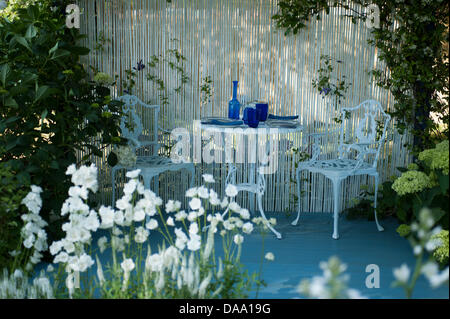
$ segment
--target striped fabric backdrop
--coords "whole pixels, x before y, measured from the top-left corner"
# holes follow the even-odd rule
[[[159,125],[167,131],[180,126],[194,131],[193,121],[205,116],[226,116],[228,104],[232,94],[232,80],[239,80],[239,95],[254,99],[262,99],[269,102],[269,112],[278,115],[299,114],[306,133],[318,132],[326,125],[333,125],[334,107],[328,100],[321,97],[311,83],[318,75],[320,57],[323,53],[343,62],[334,65],[339,76],[345,75],[347,80],[352,84],[345,102],[346,106],[354,106],[367,99],[379,100],[387,110],[393,106],[392,96],[375,85],[368,72],[378,64],[376,49],[366,44],[371,31],[361,22],[353,24],[350,19],[342,16],[345,12],[340,9],[334,9],[320,21],[313,20],[295,36],[285,36],[284,31],[276,28],[271,17],[277,10],[277,0],[172,0],[171,4],[163,0],[78,0],[82,11],[82,32],[87,34],[86,45],[93,50],[86,60],[86,64],[95,65],[100,71],[123,78],[125,69],[131,69],[141,58],[146,64],[152,55],[163,55],[170,49],[177,49],[185,56],[184,69],[191,79],[181,94],[170,95],[168,106],[161,108]],[[290,152],[281,152],[279,158],[279,167],[276,173],[266,177],[267,186],[263,204],[266,211],[284,212],[297,210],[291,200],[296,186],[291,181],[295,176],[294,164],[298,156]],[[395,167],[407,165],[411,159],[409,152],[403,145],[412,140],[409,135],[399,135],[395,130],[395,122],[391,122],[387,142],[380,157],[379,172],[383,181],[397,174]],[[322,176],[308,176],[310,187],[303,200],[302,211],[319,212],[332,212],[331,186]],[[183,199],[182,194],[187,187],[187,178],[180,179],[180,173],[167,173],[160,177],[159,194],[166,200],[170,198]],[[134,94],[149,104],[161,104],[154,84],[139,74]],[[216,179],[216,191],[223,195],[222,186],[227,173],[226,165],[214,165],[196,164],[196,184],[201,183],[201,174],[206,172],[213,173]],[[344,188],[343,201],[345,206],[351,205],[350,199],[358,195],[360,186],[374,182],[364,177],[348,178]],[[101,170],[103,190],[101,197],[102,202],[109,203],[111,182],[108,165],[105,159],[110,150],[106,150],[104,159],[96,161]],[[169,89],[177,87],[180,80],[179,75],[166,65],[161,65],[156,71]],[[214,95],[209,103],[202,105],[200,88],[203,79],[208,76],[213,80]],[[337,137],[329,134],[324,142],[323,150],[330,153],[337,148]],[[301,147],[301,135],[283,136],[284,141],[296,147]],[[246,164],[239,167],[238,182],[247,180],[249,169]],[[103,51],[94,50],[102,33],[107,40]],[[251,199],[247,194],[241,194],[238,199],[245,207],[249,207]]]

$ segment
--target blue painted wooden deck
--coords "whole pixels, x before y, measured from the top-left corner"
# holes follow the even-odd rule
[[[259,293],[259,298],[297,298],[302,297],[295,291],[298,284],[302,279],[323,274],[318,264],[334,255],[338,256],[348,267],[346,273],[350,275],[349,287],[357,289],[367,298],[382,299],[405,298],[402,288],[392,288],[391,284],[394,280],[392,269],[406,263],[413,269],[415,261],[409,242],[396,233],[397,222],[394,218],[382,220],[381,224],[385,228],[385,232],[378,232],[374,221],[360,220],[349,220],[341,216],[339,226],[340,240],[331,239],[333,221],[332,214],[302,214],[298,226],[289,225],[295,216],[288,218],[280,214],[272,214],[273,218],[278,216],[276,229],[282,233],[283,239],[279,240],[270,234],[265,237],[265,251],[272,251],[275,255],[275,261],[265,263],[262,278],[269,284]],[[242,262],[251,270],[257,270],[259,266],[261,235],[255,233],[247,237],[243,249]],[[447,285],[433,290],[422,275],[417,282],[416,288],[413,294],[413,298],[449,298],[449,290]],[[380,288],[366,288],[365,281],[368,274],[365,270],[368,264],[377,264],[380,269]]]
[[[331,239],[332,229],[332,214],[316,213],[303,213],[298,226],[291,226],[290,223],[295,216],[287,218],[285,214],[268,213],[267,217],[277,217],[277,224],[276,229],[282,233],[284,239],[278,240],[271,232],[266,234],[264,238],[265,252],[273,252],[275,256],[275,261],[264,261],[262,277],[268,286],[260,289],[258,298],[271,299],[281,299],[302,298],[295,289],[301,280],[323,274],[318,264],[334,255],[339,257],[348,267],[346,273],[350,275],[349,287],[357,289],[365,296],[371,299],[394,299],[405,298],[402,288],[392,288],[391,284],[394,280],[392,269],[406,263],[413,269],[415,261],[409,242],[396,233],[397,221],[393,218],[380,221],[386,231],[378,233],[374,221],[361,220],[348,220],[342,216],[339,221],[340,240]],[[258,231],[250,235],[246,235],[242,250],[241,263],[251,272],[258,271],[260,266],[262,237]],[[433,290],[422,275],[417,282],[413,298],[449,298],[448,285]],[[380,288],[366,288],[365,281],[368,274],[365,270],[368,264],[375,264],[379,266],[380,272]],[[154,250],[161,238],[158,232],[152,232],[149,239]],[[100,257],[103,265],[110,261],[111,256],[106,253]],[[95,235],[94,243],[107,232],[99,230]],[[216,244],[216,254],[220,255],[221,241]],[[40,264],[37,268],[37,272],[41,269],[45,269],[46,264]],[[249,298],[255,298],[253,291]]]

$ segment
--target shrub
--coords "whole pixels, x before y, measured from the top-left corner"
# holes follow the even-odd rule
[[[0,269],[6,268],[10,269],[12,265],[12,256],[9,254],[19,248],[21,244],[20,231],[22,224],[20,217],[22,210],[20,204],[22,199],[26,194],[25,187],[21,185],[11,170],[10,166],[0,162],[0,227],[1,231],[0,242]]]
[[[5,150],[0,157],[0,162],[7,162],[20,184],[37,184],[43,188],[44,205],[41,212],[44,219],[55,226],[50,227],[50,237],[58,237],[56,230],[60,229],[61,219],[51,220],[50,215],[57,217],[69,186],[65,171],[70,164],[77,161],[76,154],[78,150],[87,150],[89,154],[81,160],[87,160],[91,155],[103,156],[101,149],[109,144],[120,142],[118,121],[121,115],[121,103],[112,100],[104,76],[97,76],[97,82],[90,80],[90,76],[85,67],[80,61],[81,56],[88,54],[89,50],[77,44],[84,37],[75,29],[67,29],[65,23],[65,6],[67,1],[45,1],[13,1],[0,17],[0,144]]]

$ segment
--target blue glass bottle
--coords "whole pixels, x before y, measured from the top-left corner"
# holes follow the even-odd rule
[[[231,119],[239,119],[240,117],[240,103],[237,98],[237,93],[238,81],[233,81],[233,98],[229,102],[228,117]]]

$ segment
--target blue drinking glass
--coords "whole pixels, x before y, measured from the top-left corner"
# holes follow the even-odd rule
[[[259,120],[262,122],[266,121],[268,116],[268,104],[266,103],[257,103],[256,106],[256,110],[257,108],[260,112]]]
[[[248,125],[248,109],[253,108],[251,107],[246,107],[243,112],[243,118],[244,124]]]
[[[253,128],[257,128],[259,124],[260,110],[259,110],[255,108],[248,108],[247,115],[248,126]]]

